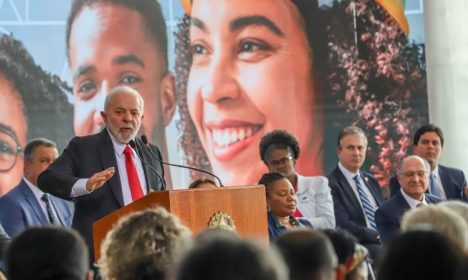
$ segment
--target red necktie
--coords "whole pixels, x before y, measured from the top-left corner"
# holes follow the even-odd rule
[[[132,158],[132,152],[131,148],[127,145],[124,150],[126,167],[128,180],[133,201],[137,200],[142,197],[144,196],[135,165]]]

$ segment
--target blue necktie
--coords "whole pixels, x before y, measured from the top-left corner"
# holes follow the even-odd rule
[[[436,178],[434,173],[431,173],[430,176],[430,194],[436,196],[441,199],[444,200],[446,200],[446,198],[444,194],[442,192],[439,184]]]
[[[363,184],[361,182],[362,178],[358,175],[356,175],[353,179],[355,180],[358,191],[362,205],[365,214],[369,223],[370,228],[376,230],[376,226],[374,214],[375,211],[369,198],[366,192],[365,192]]]
[[[50,224],[60,226],[61,224],[53,207],[48,194],[46,192],[41,198],[46,204],[46,208]]]

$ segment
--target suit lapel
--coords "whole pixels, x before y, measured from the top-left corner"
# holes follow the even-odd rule
[[[146,164],[142,164],[143,166],[146,183],[148,192],[156,186],[158,185],[154,183],[158,181],[158,180],[157,176],[148,164],[152,164],[153,162],[152,156],[150,154],[147,150],[147,149],[139,139],[136,139],[136,143],[138,151],[141,155],[142,159]]]
[[[67,202],[62,201],[58,198],[51,195],[50,198],[50,200],[60,221],[63,226],[68,226],[67,222],[64,215],[67,215],[68,213],[67,209],[64,207],[69,207],[63,204]]]
[[[443,166],[439,165],[438,166],[438,171],[442,185],[443,188],[447,198],[453,197],[452,190],[452,189],[448,187],[450,185],[450,179],[446,171],[447,171]]]
[[[41,207],[34,194],[24,180],[22,180],[20,185],[20,189],[22,194],[37,218],[40,222],[40,223],[44,225],[49,223]]]
[[[353,204],[352,208],[355,209],[359,209],[358,213],[360,217],[365,222],[365,218],[362,209],[361,205],[352,188],[348,182],[346,178],[339,168],[337,167],[335,171],[337,173],[337,177],[341,188],[346,194],[349,198],[345,201],[351,201],[352,205]]]
[[[106,184],[109,184],[113,194],[121,207],[125,206],[124,205],[122,189],[120,180],[120,176],[118,168],[114,149],[112,141],[106,129],[105,129],[100,134],[101,138],[99,152],[100,150],[100,156],[104,169],[111,167],[115,167],[115,173],[112,177]]]
[[[410,206],[401,193],[402,192],[398,192],[396,195],[397,206],[396,210],[399,211],[398,215],[396,216],[400,217],[400,222],[403,215],[406,211],[410,209]],[[397,214],[396,212],[395,214]]]
[[[381,202],[380,195],[379,197],[376,193],[376,191],[371,183],[369,183],[369,178],[365,175],[361,173],[361,177],[362,177],[364,182],[374,198],[374,199],[376,203],[378,208],[380,206]]]

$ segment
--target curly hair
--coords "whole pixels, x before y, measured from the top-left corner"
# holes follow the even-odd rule
[[[284,175],[278,172],[271,172],[263,174],[258,183],[264,185],[265,187],[266,196],[268,196],[270,188],[270,185],[274,182],[278,181],[279,180],[286,179],[288,178]]]
[[[180,116],[177,127],[181,134],[179,141],[179,146],[185,155],[185,160],[188,165],[192,166],[212,172],[212,168],[208,158],[200,141],[193,121],[190,117],[187,100],[187,86],[192,60],[189,32],[190,24],[191,20],[190,16],[185,14],[179,21],[178,26],[178,30],[175,34],[176,40],[176,57],[175,70],[177,79],[176,82],[176,93],[178,109]],[[324,74],[327,66],[326,61],[326,43],[326,28],[319,24],[323,19],[319,9],[317,0],[293,0],[292,2],[297,6],[298,10],[302,16],[301,26],[303,26],[309,47],[310,59],[315,91],[317,94],[316,101],[319,103],[322,98]],[[191,174],[192,179],[199,176],[198,172],[192,171]]]
[[[117,279],[121,280],[140,279],[166,279],[168,272],[177,256],[190,245],[191,231],[179,221],[178,217],[170,213],[163,208],[159,207],[132,214],[120,220],[117,224],[107,235],[101,246],[101,259],[99,262],[102,274],[105,279]]]
[[[299,157],[300,153],[300,149],[299,144],[297,140],[293,135],[288,132],[284,130],[273,130],[263,136],[260,142],[259,148],[262,161],[267,165],[266,158],[267,151],[269,147],[273,147],[277,149],[291,149],[293,156],[295,160]]]
[[[56,142],[59,152],[66,146],[69,140],[73,135],[72,118],[73,118],[72,106],[68,101],[67,94],[71,93],[71,88],[61,81],[59,77],[55,75],[51,75],[43,70],[40,66],[36,65],[32,57],[19,41],[8,35],[2,35],[0,38],[0,75],[4,75],[7,80],[11,83],[13,88],[19,93],[23,106],[23,111],[27,121],[27,139],[44,138],[50,139]]]
[[[372,162],[370,169],[381,186],[386,185],[398,162],[406,155],[411,144],[410,133],[422,123],[427,123],[427,92],[424,45],[408,42],[408,36],[401,30],[397,22],[374,0],[350,0],[334,1],[332,7],[318,7],[316,1],[292,1],[298,8],[304,20],[303,24],[310,47],[313,78],[318,95],[316,102],[322,104],[321,108],[324,118],[320,120],[325,122],[324,138],[335,138],[342,126],[353,125],[362,127],[367,138],[371,140],[368,147],[368,162]],[[187,102],[187,83],[191,65],[191,52],[189,38],[190,17],[186,14],[178,24],[176,48],[177,100],[180,116],[177,126],[181,134],[179,145],[184,153],[187,164],[211,171],[211,166],[198,137],[195,126],[189,114]],[[336,147],[333,141],[324,141],[324,159],[335,153]],[[337,163],[324,161],[324,170],[330,169]]]

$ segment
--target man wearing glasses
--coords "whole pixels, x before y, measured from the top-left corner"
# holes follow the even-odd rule
[[[387,201],[380,206],[375,215],[377,227],[383,243],[386,246],[399,231],[401,219],[405,212],[413,208],[422,207],[430,203],[437,203],[441,201],[438,197],[425,193],[429,185],[430,166],[426,160],[418,156],[413,155],[405,158],[401,163],[397,172],[397,177],[401,187],[400,191]]]
[[[24,149],[24,159],[23,178],[19,184],[0,199],[0,222],[7,233],[11,236],[17,235],[29,227],[47,225],[51,224],[53,225],[70,227],[72,215],[69,205],[66,201],[43,192],[37,187],[38,176],[58,157],[58,152],[55,143],[46,139],[36,139],[29,142]],[[4,167],[9,165],[13,167],[16,156],[11,156],[5,158]]]
[[[430,167],[429,186],[426,192],[438,197],[442,200],[467,200],[467,192],[468,194],[467,183],[463,171],[455,168],[444,166],[439,163],[443,149],[444,143],[444,138],[442,129],[432,124],[428,124],[420,127],[415,133],[413,140],[413,150],[414,154],[419,156],[424,159],[429,163]],[[400,185],[396,177],[392,177],[389,183],[390,190],[392,196],[399,193]]]

